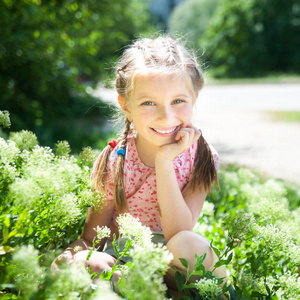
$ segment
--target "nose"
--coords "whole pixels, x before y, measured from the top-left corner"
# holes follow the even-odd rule
[[[157,117],[159,121],[163,123],[167,123],[171,118],[172,120],[173,114],[172,109],[170,107],[166,106],[163,106],[159,108],[158,117]]]

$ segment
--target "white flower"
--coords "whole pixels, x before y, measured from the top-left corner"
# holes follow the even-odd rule
[[[94,229],[97,233],[97,237],[100,242],[103,238],[105,238],[110,237],[111,231],[107,226],[100,227],[98,226],[95,228]]]
[[[67,264],[60,266],[60,269],[54,277],[54,281],[51,286],[49,293],[49,299],[53,300],[60,299],[76,300],[85,299],[84,294],[90,293],[92,280],[91,280],[90,275],[86,270],[83,264],[77,263],[72,264]]]
[[[261,221],[269,220],[272,220],[273,222],[276,220],[285,220],[290,214],[290,213],[287,208],[287,200],[283,198],[283,199],[279,200],[272,198],[259,198],[259,200],[251,202],[250,201],[249,208],[253,213],[260,215]]]
[[[133,259],[133,263],[138,267],[143,268],[146,274],[150,275],[159,272],[163,274],[169,269],[169,265],[173,258],[173,255],[168,251],[166,247],[161,244],[156,244],[150,243],[147,245],[137,245],[130,250],[130,255]]]
[[[15,142],[8,140],[7,142],[2,138],[0,138],[0,174],[3,179],[7,179],[12,181],[18,174],[18,172],[15,163],[17,159],[19,156],[20,151],[16,146]]]
[[[265,241],[265,247],[272,249],[277,249],[283,251],[287,250],[288,246],[292,243],[292,237],[288,229],[289,228],[282,228],[280,229],[271,224],[266,226],[262,226],[256,225],[255,227],[257,234],[256,238],[260,240],[261,239]]]
[[[61,224],[68,225],[72,224],[76,222],[80,216],[80,211],[77,205],[78,205],[77,200],[78,202],[76,195],[72,193],[69,193],[57,198],[55,202],[55,204],[51,211],[51,214],[54,219],[53,222],[55,224]]]
[[[288,252],[291,260],[294,264],[299,266],[300,264],[300,247],[294,244],[290,244],[288,247]]]
[[[10,127],[11,125],[10,119],[9,116],[10,115],[8,111],[1,111],[0,109],[0,125],[4,127]]]
[[[91,299],[94,300],[116,300],[123,299],[120,297],[113,291],[111,286],[111,282],[106,281],[102,279],[99,279],[96,283],[96,296]]]
[[[13,255],[12,260],[11,271],[14,276],[17,286],[20,290],[24,298],[22,299],[30,299],[30,296],[37,292],[39,285],[42,281],[42,277],[45,270],[39,266],[38,259],[38,251],[31,245],[26,246],[21,246]]]
[[[142,225],[138,218],[135,218],[128,213],[120,215],[117,219],[117,221],[119,225],[119,231],[122,236],[131,239],[132,243],[133,246],[138,245],[147,245],[151,243],[152,234],[150,228]]]
[[[0,160],[3,162],[10,163],[14,163],[16,159],[19,155],[20,154],[20,150],[17,147],[15,142],[8,140],[7,142],[2,138],[0,138]]]
[[[279,298],[280,299],[289,299],[287,300],[299,299],[300,291],[300,279],[298,275],[296,274],[292,274],[289,270],[287,273],[279,278],[281,288],[276,292],[276,294]]]
[[[161,244],[156,245],[151,242],[152,233],[148,227],[142,225],[138,219],[133,217],[129,214],[125,214],[120,216],[117,220],[120,226],[120,232],[123,236],[132,240],[133,247],[130,251],[130,256],[133,258],[130,266],[123,275],[120,281],[120,285],[127,298],[132,299],[147,299],[151,300],[164,299],[164,295],[167,288],[164,282],[163,276],[169,267],[169,265],[173,258],[173,255]]]
[[[259,202],[262,198],[265,199],[276,199],[282,201],[280,202],[284,201],[284,204],[287,205],[287,201],[284,197],[286,194],[286,190],[281,182],[277,181],[274,179],[270,179],[265,182],[266,183],[260,184],[251,184],[251,185],[247,183],[241,185],[240,189],[243,195],[246,196],[249,201]]]
[[[57,156],[63,156],[68,157],[71,151],[71,149],[69,143],[66,141],[58,141],[55,146],[55,151]]]
[[[198,294],[203,297],[210,297],[210,299],[213,299],[221,295],[222,294],[222,290],[219,286],[216,279],[210,279],[204,278],[196,282],[196,285],[198,290]]]
[[[17,178],[10,186],[9,188],[11,196],[15,199],[15,205],[26,208],[29,210],[35,208],[38,201],[43,193],[43,191],[35,181],[31,179]]]
[[[238,173],[238,176],[240,183],[250,183],[257,182],[259,179],[252,171],[246,168],[240,168],[237,173]]]
[[[201,214],[204,215],[212,217],[214,216],[214,204],[207,201],[205,201],[202,209]]]
[[[31,150],[38,144],[37,137],[33,132],[25,130],[23,130],[19,132],[11,132],[10,135],[10,140],[14,141],[18,147],[21,151],[26,150]]]
[[[265,289],[263,278],[256,278],[251,274],[242,271],[237,274],[237,279],[239,287],[243,290],[245,290],[250,287],[251,287],[251,289],[257,292],[265,293],[266,291],[266,287]],[[268,285],[273,284],[273,280],[272,282],[270,278],[268,280]]]
[[[200,235],[201,236],[205,236],[209,233],[210,233],[213,227],[212,225],[209,225],[201,220],[201,222],[199,221],[196,223],[194,229],[193,227],[193,232],[194,232]]]

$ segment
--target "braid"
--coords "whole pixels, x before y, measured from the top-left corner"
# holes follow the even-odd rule
[[[94,165],[93,170],[92,178],[94,182],[94,186],[93,188],[100,192],[105,193],[105,189],[107,177],[107,167],[109,156],[111,152],[111,146],[107,145],[103,150],[102,153],[98,157]]]
[[[210,148],[208,144],[201,134],[198,140],[196,158],[192,175],[189,188],[194,189],[198,186],[203,186],[206,191],[210,191],[214,181],[218,186],[218,177],[212,153]]]
[[[180,57],[180,50],[179,52],[177,46],[174,41],[168,38],[165,42],[166,46],[166,60],[169,65],[176,65],[177,63],[182,61]]]
[[[124,156],[120,153],[116,161],[114,177],[114,191],[115,203],[117,210],[121,213],[126,211],[127,207],[127,201],[125,192],[124,181]],[[130,127],[131,123],[126,117],[125,123],[125,127],[124,130],[122,134],[119,138],[118,141],[122,141],[121,142],[120,148],[126,149],[127,139],[127,137],[130,131]]]

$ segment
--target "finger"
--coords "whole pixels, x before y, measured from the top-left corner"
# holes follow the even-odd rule
[[[202,134],[202,132],[196,127],[191,124],[190,124],[186,127],[188,127],[194,130],[193,143],[197,141],[200,137]]]
[[[193,139],[193,143],[195,143],[201,136],[201,134],[198,129],[196,129],[194,135]]]
[[[183,129],[181,129],[177,134],[175,139],[178,141],[188,141],[192,132],[185,128]]]
[[[181,134],[185,133],[192,134],[194,130],[194,128],[193,128],[188,125],[185,127],[181,128],[177,134],[178,138],[179,136],[180,138]]]

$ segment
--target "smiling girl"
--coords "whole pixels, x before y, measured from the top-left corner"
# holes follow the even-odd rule
[[[184,273],[186,271],[178,258],[184,258],[189,261],[192,269],[195,263],[195,253],[200,256],[206,253],[206,257],[203,263],[206,269],[211,271],[218,260],[207,239],[192,232],[201,212],[207,194],[213,183],[217,182],[218,156],[214,149],[205,141],[201,132],[191,124],[194,106],[204,81],[195,57],[176,41],[167,36],[154,39],[139,39],[123,53],[117,69],[116,82],[119,103],[125,115],[125,125],[123,133],[116,141],[111,142],[102,152],[95,163],[92,176],[96,187],[99,191],[106,194],[106,204],[102,211],[98,212],[92,208],[89,209],[84,229],[80,239],[72,244],[62,255],[71,261],[86,260],[88,250],[96,236],[95,227],[100,226],[108,226],[111,230],[111,239],[101,241],[100,251],[94,251],[89,261],[92,271],[110,270],[116,260],[111,247],[111,240],[114,233],[118,236],[118,225],[115,218],[121,213],[128,212],[133,216],[139,218],[143,225],[148,226],[155,235],[156,239],[165,244],[174,257],[172,264]],[[175,289],[174,270],[170,268],[165,278],[167,285]],[[215,275],[221,278],[226,278],[225,268],[223,266],[214,270]],[[83,250],[76,254],[73,249],[79,245]]]

